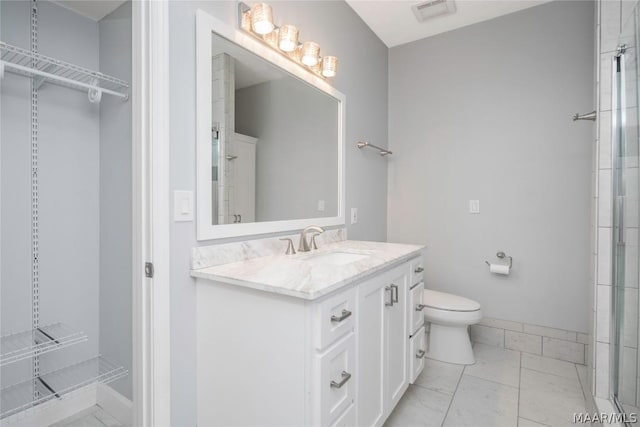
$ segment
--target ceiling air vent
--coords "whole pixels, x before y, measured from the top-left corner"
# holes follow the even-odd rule
[[[456,11],[454,0],[431,0],[429,1],[423,2],[412,6],[412,9],[418,21],[423,22],[428,19],[439,16],[450,14]]]

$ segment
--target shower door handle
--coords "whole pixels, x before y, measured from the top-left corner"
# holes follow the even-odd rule
[[[618,221],[617,220],[618,234],[617,243],[624,244],[625,240],[624,235],[624,196],[616,196],[617,207],[617,211]]]

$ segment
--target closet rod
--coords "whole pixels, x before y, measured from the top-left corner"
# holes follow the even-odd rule
[[[36,69],[4,61],[0,61],[0,69],[5,69],[8,71],[14,70],[39,76],[52,80],[58,81],[73,86],[101,92],[107,94],[119,97],[126,101],[129,97],[129,95],[107,89],[94,85],[89,84],[60,76]]]

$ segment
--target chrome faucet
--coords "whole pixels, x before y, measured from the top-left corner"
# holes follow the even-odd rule
[[[298,252],[309,252],[311,249],[308,241],[306,237],[307,233],[312,231],[320,234],[324,232],[324,229],[318,226],[309,226],[302,230],[300,237]]]

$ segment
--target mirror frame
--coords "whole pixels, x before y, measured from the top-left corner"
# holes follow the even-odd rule
[[[287,58],[250,36],[201,10],[196,11],[196,100],[197,114],[196,121],[197,193],[196,221],[198,241],[257,235],[298,230],[310,225],[327,226],[345,226],[345,127],[346,97],[321,78],[312,74]],[[284,71],[320,90],[338,101],[338,216],[233,224],[212,225],[211,180],[211,148],[212,70],[211,59],[212,33],[220,35],[264,59]]]

